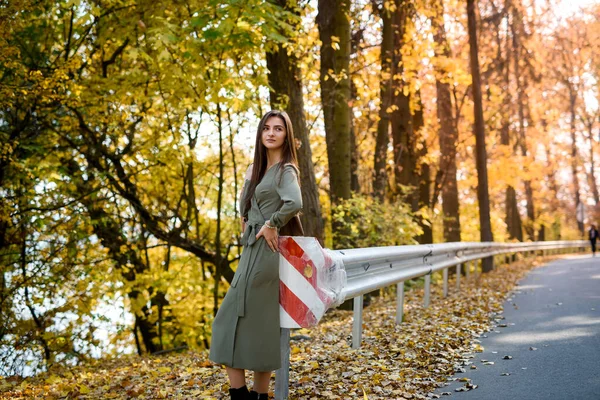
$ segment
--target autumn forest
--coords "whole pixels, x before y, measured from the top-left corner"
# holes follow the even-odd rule
[[[168,0],[159,2],[146,0],[0,0],[0,375],[32,375],[56,364],[76,365],[89,359],[134,353],[151,354],[186,348],[209,348],[211,322],[233,276],[241,252],[238,196],[252,155],[258,120],[268,109],[286,110],[292,121],[297,144],[303,201],[302,221],[307,235],[319,238],[325,246],[336,249],[465,241],[529,241],[583,238],[588,225],[600,221],[600,192],[597,175],[600,152],[600,5],[581,1],[581,7],[558,0]]]

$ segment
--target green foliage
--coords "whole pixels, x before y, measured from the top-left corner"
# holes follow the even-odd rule
[[[341,202],[333,208],[332,223],[340,226],[339,232],[344,232],[343,236],[334,234],[334,243],[337,248],[359,248],[366,247],[417,244],[415,238],[423,232],[408,205],[400,202],[389,204],[379,202],[370,196],[354,194],[350,199]]]
[[[223,276],[232,276],[238,257],[239,222],[235,202],[241,176],[247,165],[243,147],[234,139],[248,121],[247,113],[259,114],[265,100],[259,89],[268,86],[263,60],[266,49],[286,41],[296,17],[263,0],[163,2],[115,0],[106,2],[21,0],[0,8],[0,177],[2,201],[0,205],[0,254],[2,261],[0,288],[0,350],[0,374],[31,373],[57,362],[77,363],[90,355],[100,356],[129,351],[149,352],[181,346],[207,347],[214,308],[224,293]],[[115,322],[102,315],[109,307],[125,325],[108,328],[108,338],[101,340],[93,333]]]

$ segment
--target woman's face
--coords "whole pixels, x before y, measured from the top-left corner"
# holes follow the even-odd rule
[[[268,118],[263,128],[261,139],[264,146],[269,150],[275,150],[281,148],[284,144],[287,133],[285,129],[285,125],[283,119],[277,116],[273,116]]]

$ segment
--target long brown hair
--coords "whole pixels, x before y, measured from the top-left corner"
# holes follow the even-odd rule
[[[283,120],[286,133],[286,137],[283,146],[282,157],[278,166],[272,166],[281,170],[281,167],[287,164],[292,164],[298,173],[296,147],[292,124],[288,115],[285,111],[271,110],[266,113],[261,119],[258,126],[256,138],[253,167],[251,179],[244,200],[246,213],[251,209],[251,200],[254,194],[256,187],[261,181],[267,170],[267,150],[262,141],[262,136],[264,127],[268,119],[272,117],[278,117]]]

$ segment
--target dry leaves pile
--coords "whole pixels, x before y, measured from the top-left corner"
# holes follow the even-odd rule
[[[450,375],[469,363],[469,353],[483,351],[476,338],[490,329],[492,317],[502,312],[502,303],[519,279],[530,269],[549,259],[538,258],[503,266],[492,273],[461,279],[461,292],[457,293],[451,281],[449,297],[445,299],[441,296],[441,285],[432,286],[431,306],[425,310],[422,306],[423,289],[414,289],[407,292],[405,298],[405,322],[399,326],[395,325],[395,297],[387,296],[377,298],[364,312],[363,346],[357,350],[350,349],[352,315],[350,311],[336,310],[328,314],[316,329],[294,331],[291,346],[290,399],[331,399],[364,398],[365,394],[368,399],[425,399],[435,397],[431,392]],[[23,380],[19,378],[0,378],[0,399],[44,398],[117,399],[152,399],[181,398],[220,399],[227,398],[228,383],[224,369],[209,362],[206,353],[189,352],[150,358],[126,357],[111,361],[103,360],[90,365],[69,369],[57,369],[40,376]]]

